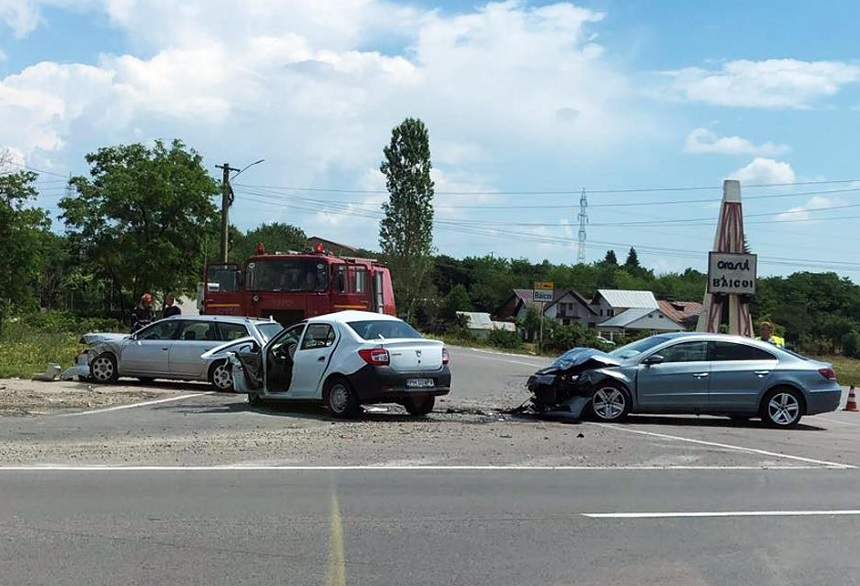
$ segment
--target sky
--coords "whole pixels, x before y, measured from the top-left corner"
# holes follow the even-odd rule
[[[386,197],[379,165],[393,126],[409,116],[421,118],[429,128],[436,189],[435,249],[452,256],[491,255],[576,263],[581,191],[587,195],[586,261],[598,260],[612,247],[621,259],[635,245],[643,263],[662,272],[707,267],[724,178],[741,180],[747,235],[762,274],[786,274],[799,270],[834,270],[860,283],[857,224],[860,219],[860,51],[855,28],[860,19],[860,3],[839,1],[699,2],[661,0],[571,2],[395,2],[383,0],[0,0],[0,144],[17,164],[40,170],[38,204],[55,212],[67,176],[86,173],[85,154],[105,145],[179,138],[202,154],[214,176],[223,161],[240,168],[264,158],[235,180],[237,198],[230,217],[243,230],[272,220],[297,224],[309,234],[370,249],[377,247],[379,205]]]

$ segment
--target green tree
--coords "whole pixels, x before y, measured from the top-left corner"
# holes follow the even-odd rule
[[[37,174],[27,171],[0,174],[0,266],[0,324],[5,313],[12,306],[35,305],[39,277],[45,263],[45,246],[50,236],[50,218],[44,210],[29,205],[30,200],[34,199],[37,193],[34,185],[37,178]]]
[[[617,266],[618,264],[617,258],[614,250],[610,249],[606,253],[604,258],[602,264],[606,266]]]
[[[457,312],[463,312],[472,311],[472,304],[467,290],[465,286],[458,284],[451,288],[444,301],[444,318],[455,321]]]
[[[218,193],[218,185],[205,170],[201,156],[177,139],[168,146],[158,140],[151,148],[141,144],[122,145],[102,148],[85,157],[90,167],[89,177],[75,176],[69,181],[78,194],[62,199],[59,205],[73,249],[83,267],[94,275],[108,279],[116,289],[133,298],[146,291],[189,291],[193,289],[201,272],[207,244],[217,237],[217,212],[212,200]]]
[[[630,247],[627,257],[624,264],[624,268],[631,272],[636,270],[640,268],[639,260],[638,259],[638,255],[634,247]]]
[[[432,265],[432,241],[434,184],[430,176],[431,162],[428,130],[420,119],[407,118],[398,126],[393,129],[390,144],[384,150],[384,158],[380,170],[386,177],[389,200],[382,205],[384,216],[380,223],[379,241],[382,252],[392,271],[396,297],[402,313],[410,320],[415,313],[415,305],[425,284],[427,275]]]
[[[234,262],[243,262],[256,253],[257,244],[263,243],[265,247],[268,253],[294,251],[303,251],[307,246],[307,236],[302,229],[292,225],[278,222],[274,222],[270,224],[265,223],[244,233],[235,234],[231,247],[230,256]]]

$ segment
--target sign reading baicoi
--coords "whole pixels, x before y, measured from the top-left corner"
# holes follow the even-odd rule
[[[553,301],[554,291],[554,282],[535,282],[533,289],[533,302],[548,303]]]
[[[715,294],[725,294],[754,295],[756,290],[757,256],[753,254],[710,252],[709,257],[708,286],[708,293]]]

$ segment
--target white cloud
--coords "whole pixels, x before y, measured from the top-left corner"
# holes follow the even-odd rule
[[[42,63],[0,80],[0,127],[13,130],[2,139],[31,157],[61,161],[79,167],[83,149],[114,142],[178,136],[213,158],[265,157],[273,171],[268,180],[292,184],[355,182],[367,168],[376,167],[391,127],[408,115],[421,116],[431,128],[431,144],[446,172],[456,177],[460,166],[511,155],[510,146],[541,156],[586,159],[608,153],[634,135],[640,139],[649,132],[625,77],[605,61],[588,28],[603,19],[603,14],[564,3],[534,8],[515,1],[492,3],[461,15],[399,7],[381,0],[294,2],[248,0],[241,10],[226,10],[227,3],[197,0],[177,4],[166,0],[89,0],[90,6],[102,6],[114,23],[139,43],[151,48],[146,59],[133,55],[106,55],[95,65]],[[381,39],[396,46],[385,54],[367,48]]]
[[[810,199],[802,206],[792,208],[785,212],[778,215],[776,219],[780,221],[787,221],[806,220],[810,219],[809,210],[816,210],[827,209],[835,206],[840,202],[832,198],[820,196],[815,196]]]
[[[28,0],[0,0],[0,24],[4,24],[13,31],[16,38],[22,38],[34,30],[39,24],[40,19],[37,7],[34,1]]]
[[[780,156],[790,151],[790,146],[768,142],[757,145],[746,139],[738,136],[721,137],[709,129],[703,128],[697,128],[690,132],[685,143],[685,151],[690,153],[705,154],[744,155],[770,157]]]
[[[792,59],[772,59],[760,61],[740,60],[727,62],[719,70],[707,70],[696,66],[662,73],[671,80],[667,91],[669,96],[687,100],[721,106],[760,108],[789,108],[798,109],[811,107],[818,99],[835,95],[844,86],[860,80],[860,67],[839,61],[821,61],[811,62]]]
[[[768,158],[756,157],[752,162],[731,174],[730,178],[740,180],[742,188],[744,184],[776,184],[793,183],[795,180],[795,173],[790,164],[786,162],[778,161]]]

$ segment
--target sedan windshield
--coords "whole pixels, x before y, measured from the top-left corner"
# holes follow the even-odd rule
[[[660,336],[658,335],[638,340],[609,352],[609,355],[622,360],[627,360],[634,357],[671,339],[669,336]]]
[[[372,321],[349,322],[349,326],[364,340],[389,339],[401,338],[418,339],[422,338],[421,334],[419,333],[406,323],[398,320],[370,320]]]

